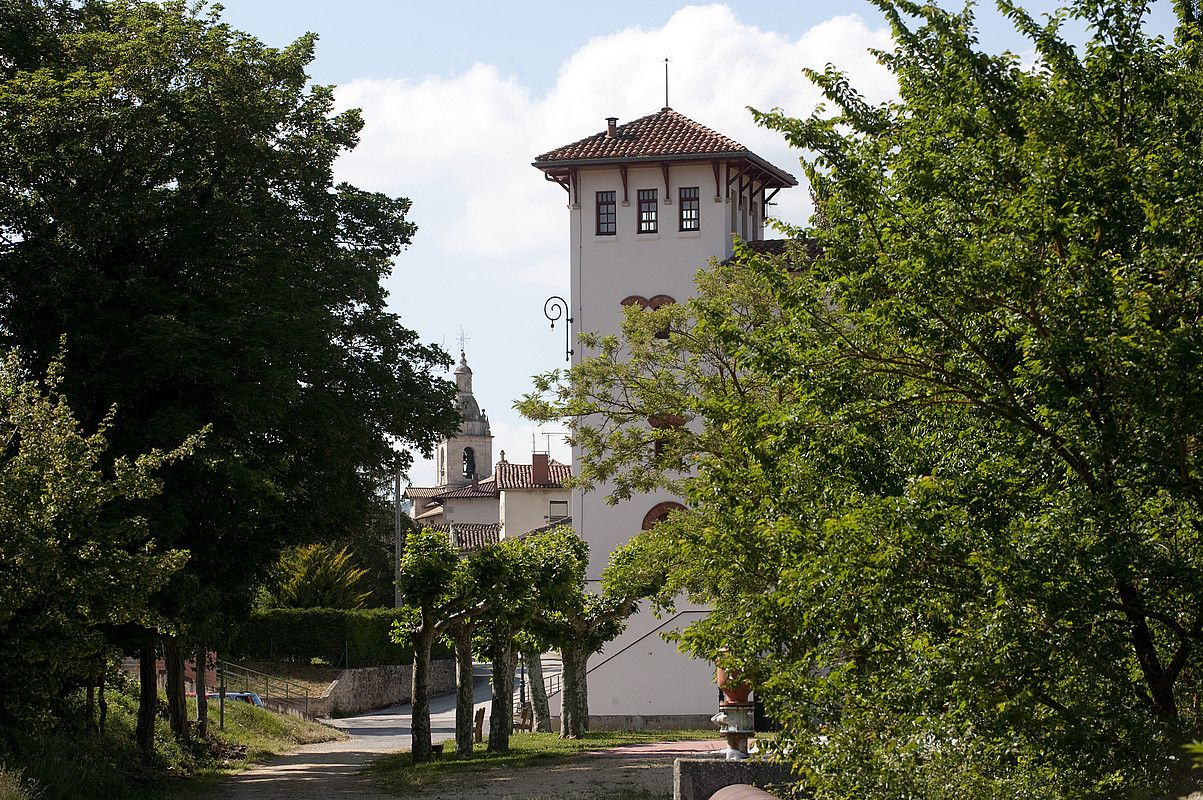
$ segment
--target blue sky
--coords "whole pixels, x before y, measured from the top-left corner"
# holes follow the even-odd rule
[[[795,116],[807,116],[819,98],[799,74],[802,66],[840,65],[869,99],[890,98],[894,84],[865,50],[890,46],[880,13],[866,0],[731,2],[713,5],[625,0],[603,2],[414,3],[379,0],[225,0],[223,20],[278,47],[311,30],[321,36],[310,73],[315,82],[335,85],[338,106],[362,108],[365,124],[361,146],[336,164],[337,177],[365,188],[411,198],[418,234],[387,282],[394,311],[424,338],[456,351],[459,328],[465,329],[478,398],[493,422],[496,455],[504,448],[511,462],[528,459],[534,428],[512,412],[511,403],[530,387],[530,375],[563,365],[563,338],[541,315],[546,296],[567,293],[568,217],[562,192],[529,165],[537,154],[603,129],[605,116],[617,115],[621,122],[653,112],[663,104],[663,57],[671,58],[670,103],[677,110],[737,140],[798,176],[798,157],[775,135],[755,128],[746,107],[781,107]],[[1024,52],[1026,47],[988,2],[979,12],[981,43],[987,49]],[[809,210],[804,187],[779,195],[777,213],[787,221],[803,223]],[[1152,31],[1167,33],[1173,28],[1170,0],[1156,0],[1149,20]],[[416,484],[433,483],[433,465],[419,458],[410,474]],[[1041,14],[1059,4],[1041,1],[1024,4]],[[553,456],[567,460],[567,448],[553,443]]]

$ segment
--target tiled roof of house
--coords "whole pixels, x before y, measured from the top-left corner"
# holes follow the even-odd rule
[[[486,485],[482,480],[479,486],[467,486],[459,487],[449,490],[438,496],[438,500],[453,499],[490,498],[496,497],[497,493],[492,482]]]
[[[423,526],[448,533],[452,542],[461,552],[475,550],[500,541],[500,531],[501,527],[499,523],[437,523]]]
[[[675,160],[721,157],[750,159],[778,179],[783,185],[792,186],[798,184],[791,175],[761,159],[741,144],[669,108],[664,108],[657,112],[618,126],[613,136],[603,131],[545,153],[535,159],[534,166],[541,168],[589,163]]]
[[[744,247],[753,254],[772,256],[785,256],[790,267],[802,267],[801,262],[808,262],[818,257],[820,250],[818,245],[812,240],[770,239],[772,240],[748,241],[743,243]],[[722,263],[726,264],[733,263],[737,256],[732,255]]]
[[[498,490],[506,490],[540,488],[563,488],[563,483],[571,476],[571,467],[551,459],[548,466],[550,482],[538,484],[532,482],[532,464],[497,463],[495,475]]]
[[[428,498],[436,496],[446,490],[447,486],[423,487],[409,486],[404,493],[406,497],[415,499],[424,498]]]

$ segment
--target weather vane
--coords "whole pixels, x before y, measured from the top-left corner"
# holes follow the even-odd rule
[[[469,341],[469,337],[467,336],[463,327],[461,326],[459,330],[459,334],[457,338],[460,346],[461,353],[464,353],[466,350],[466,342]]]

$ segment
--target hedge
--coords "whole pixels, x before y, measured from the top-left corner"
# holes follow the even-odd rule
[[[258,660],[284,660],[308,662],[316,658],[334,666],[357,667],[412,663],[412,648],[393,643],[390,637],[393,622],[399,618],[399,613],[392,609],[272,609],[254,612],[231,645],[231,657]],[[449,649],[436,644],[432,658],[451,658]]]

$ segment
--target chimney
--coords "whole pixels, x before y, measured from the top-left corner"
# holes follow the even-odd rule
[[[606,117],[607,125],[606,139],[612,139],[616,138],[617,117]]]
[[[551,483],[549,467],[549,453],[532,453],[532,460],[531,479],[533,485],[545,485]]]

